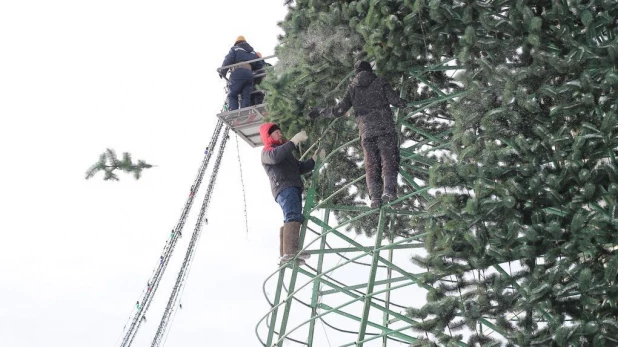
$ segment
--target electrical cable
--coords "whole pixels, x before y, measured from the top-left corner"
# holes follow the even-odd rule
[[[218,120],[212,137],[208,146],[194,182],[190,189],[189,196],[182,211],[178,222],[175,228],[173,229],[171,238],[167,240],[162,254],[159,259],[159,263],[155,269],[154,273],[148,282],[148,287],[142,299],[138,303],[137,311],[132,319],[132,321],[120,345],[122,347],[129,347],[136,335],[147,311],[152,301],[171,258],[177,242],[180,237],[190,210],[192,206],[196,192],[198,191],[207,167],[210,161],[211,155],[220,133],[223,126],[223,122]]]
[[[246,234],[248,235],[249,230],[248,225],[247,203],[246,196],[244,180],[243,175],[242,165],[240,156],[239,143],[238,137],[236,137],[236,145],[238,161],[240,174],[241,187],[242,187],[243,200],[244,216],[245,220]]]
[[[229,135],[229,127],[226,126],[223,132],[221,141],[205,197],[201,207],[193,234],[175,284],[157,331],[151,345],[153,347],[159,346],[169,323],[169,319],[174,310],[180,290],[185,282],[191,262],[195,253],[196,246],[201,234],[202,227],[205,223],[205,218],[210,202],[218,174],[223,155]]]

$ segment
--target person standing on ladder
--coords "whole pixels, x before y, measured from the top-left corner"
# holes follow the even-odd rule
[[[284,218],[284,224],[280,229],[280,264],[286,263],[298,254],[300,229],[304,218],[302,212],[302,198],[303,184],[301,175],[311,172],[314,168],[316,159],[319,154],[322,160],[326,152],[316,150],[311,159],[303,161],[297,160],[292,153],[298,144],[307,140],[306,132],[302,131],[296,134],[287,142],[279,127],[274,123],[266,123],[260,126],[260,135],[264,145],[261,155],[262,164],[269,178],[273,196],[282,209]],[[309,258],[309,254],[303,252],[298,257],[302,266],[305,259]]]
[[[374,74],[370,63],[366,61],[358,61],[355,65],[355,76],[350,83],[342,100],[336,106],[329,108],[313,108],[308,115],[310,119],[316,119],[320,117],[329,118],[342,117],[352,106],[354,109],[356,122],[358,126],[364,157],[367,187],[371,201],[370,208],[379,208],[383,201],[388,202],[396,199],[397,179],[399,168],[400,156],[396,129],[390,105],[401,108],[406,106],[406,102],[400,98],[397,92],[383,79]]]
[[[240,108],[250,107],[250,99],[253,86],[253,71],[258,70],[263,68],[263,61],[257,61],[257,62],[241,64],[230,68],[231,72],[229,82],[228,105],[228,110],[235,110],[239,108],[238,96],[241,96]],[[222,66],[226,66],[252,60],[259,58],[252,46],[248,44],[243,36],[238,36],[235,43],[226,56],[223,62]],[[221,78],[225,78],[228,72],[228,68],[222,68],[219,73]]]

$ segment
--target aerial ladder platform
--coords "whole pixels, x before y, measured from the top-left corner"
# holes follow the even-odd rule
[[[260,125],[264,122],[264,118],[268,116],[267,105],[263,103],[235,110],[227,110],[227,103],[223,111],[216,116],[222,121],[235,133],[252,147],[254,148],[262,146],[259,131]],[[230,69],[240,65],[268,59],[276,57],[275,55],[274,55],[221,67],[216,70],[220,73],[222,69]],[[264,77],[266,73],[264,69],[254,72],[254,78]]]
[[[178,243],[183,233],[185,224],[210,162],[212,155],[216,154],[215,163],[208,181],[207,188],[191,238],[175,283],[151,346],[155,347],[161,345],[164,337],[169,328],[170,319],[173,313],[180,305],[179,296],[186,281],[201,233],[203,226],[207,224],[207,214],[220,166],[229,136],[230,130],[235,133],[252,147],[257,147],[262,145],[259,134],[259,128],[267,114],[266,104],[261,104],[235,110],[227,110],[227,100],[222,112],[217,114],[218,120],[205,151],[204,156],[196,177],[189,190],[188,196],[176,226],[172,229],[155,267],[128,320],[123,329],[122,340],[114,344],[123,347],[131,346],[145,318]],[[258,70],[253,76],[262,78],[267,73],[263,70]],[[248,62],[261,61],[275,57],[274,55],[253,60]],[[233,64],[216,69],[231,68],[241,64]]]

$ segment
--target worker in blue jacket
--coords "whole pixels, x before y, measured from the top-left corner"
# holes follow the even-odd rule
[[[253,71],[258,70],[263,68],[263,61],[256,61],[256,62],[241,64],[228,69],[220,69],[220,77],[223,78],[227,75],[228,70],[230,70],[228,101],[228,110],[234,110],[239,108],[238,96],[241,96],[240,107],[242,108],[250,106],[250,99],[253,86]],[[243,36],[239,36],[227,55],[224,60],[222,66],[226,66],[252,60],[259,58],[252,46],[248,44]]]

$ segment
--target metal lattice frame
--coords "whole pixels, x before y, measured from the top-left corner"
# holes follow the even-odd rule
[[[436,97],[408,104],[415,109],[397,121],[399,125],[412,131],[422,139],[410,146],[401,148],[401,177],[414,191],[378,209],[354,206],[333,205],[329,201],[338,194],[346,192],[349,187],[364,179],[364,175],[350,182],[317,203],[315,190],[318,175],[314,175],[312,184],[307,193],[304,210],[305,220],[301,232],[304,249],[318,259],[308,262],[318,264],[299,267],[297,262],[288,263],[277,270],[264,282],[264,294],[271,308],[255,327],[260,344],[268,347],[288,345],[327,346],[405,346],[418,340],[411,328],[419,323],[405,314],[406,307],[424,305],[426,295],[432,288],[419,279],[427,270],[416,267],[408,260],[413,252],[424,254],[423,234],[407,238],[394,237],[390,224],[395,216],[423,213],[395,208],[400,201],[419,198],[430,204],[432,198],[424,181],[415,179],[414,173],[428,174],[427,168],[436,161],[427,154],[438,149],[448,149],[451,131],[433,135],[409,123],[411,117],[438,103],[451,101],[466,92],[447,94],[423,78],[423,72],[434,71],[457,70],[459,67],[442,65],[411,72],[413,77],[425,84],[435,92]],[[358,240],[352,235],[341,232],[347,225],[370,214],[379,214],[375,235],[370,239]],[[491,320],[480,318],[478,328],[486,334],[505,335]],[[357,213],[354,218],[331,223],[331,213],[337,210]],[[447,330],[423,336],[433,339],[452,334]],[[332,154],[359,140],[358,138],[337,148],[325,159],[326,163]],[[511,276],[499,264],[493,268],[503,276]],[[539,309],[540,316],[549,321],[552,317]],[[463,337],[458,345],[467,347]],[[317,330],[318,325],[322,325],[324,335]],[[317,162],[316,171],[323,163]],[[326,327],[334,333],[329,336]],[[274,288],[274,296],[268,293]],[[442,280],[448,283],[449,277]],[[360,283],[359,277],[366,281]]]

